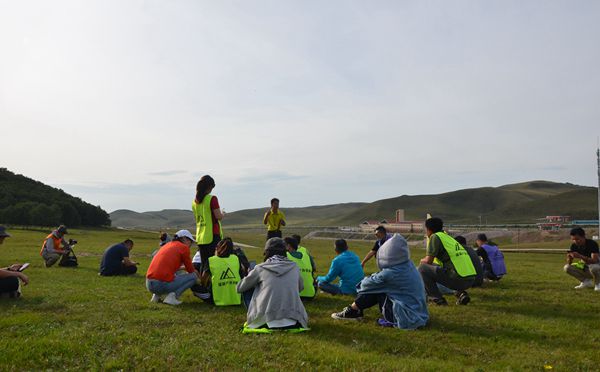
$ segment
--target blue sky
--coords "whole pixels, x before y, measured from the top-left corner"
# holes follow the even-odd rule
[[[124,208],[142,211],[189,207],[199,176],[209,173],[217,180],[215,192],[226,211],[266,206],[272,196],[280,197],[283,207],[374,200],[406,194],[436,193],[471,187],[493,186],[535,179],[596,185],[595,151],[600,130],[600,47],[599,1],[105,1],[0,1],[0,123],[1,129],[0,166],[60,188],[111,211]]]

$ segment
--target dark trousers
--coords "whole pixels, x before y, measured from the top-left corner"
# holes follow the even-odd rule
[[[218,235],[214,237],[212,242],[208,244],[198,244],[198,249],[200,253],[201,259],[201,274],[209,270],[209,258],[215,255],[216,247],[220,240],[220,236]]]
[[[363,311],[368,308],[378,305],[379,309],[385,320],[390,322],[394,322],[393,306],[392,302],[385,293],[377,293],[373,294],[359,294],[354,301],[360,310]]]
[[[438,283],[450,289],[457,291],[463,291],[469,288],[473,285],[475,278],[468,279],[460,278],[451,278],[445,269],[437,265],[421,264],[418,268],[423,280],[428,297],[435,299],[443,298],[443,295],[437,285]]]
[[[105,272],[100,274],[103,276],[123,276],[132,275],[136,273],[137,271],[137,266],[135,265],[130,266],[122,265],[117,271],[111,272]]]
[[[6,277],[8,278],[4,278],[0,279],[0,293],[10,293],[15,292],[18,290],[19,286],[19,279],[16,277]]]
[[[280,230],[276,230],[274,231],[268,231],[267,234],[267,240],[268,240],[274,237],[282,238],[282,231]]]

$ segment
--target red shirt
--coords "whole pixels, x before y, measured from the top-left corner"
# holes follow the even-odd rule
[[[213,235],[215,236],[219,236],[221,231],[220,232],[220,227],[217,219],[215,216],[213,211],[220,208],[220,206],[218,200],[216,196],[212,196],[210,203],[210,207],[212,219],[213,227]]]
[[[191,261],[190,254],[190,249],[184,244],[178,241],[174,241],[164,245],[152,260],[147,272],[146,278],[167,282],[173,282],[175,275],[183,263],[188,273],[192,273],[195,270]]]

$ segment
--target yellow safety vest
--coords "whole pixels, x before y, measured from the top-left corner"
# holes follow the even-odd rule
[[[450,236],[444,232],[439,232],[435,234],[441,241],[445,250],[448,254],[457,274],[461,277],[468,277],[476,275],[476,271],[472,261],[468,253],[463,246]]]
[[[240,273],[239,275],[240,265],[237,255],[232,254],[228,257],[224,258],[216,256],[209,257],[209,267],[211,274],[212,292],[215,305],[220,306],[241,305],[241,294],[237,293],[237,285],[241,280]]]
[[[315,288],[313,284],[314,280],[312,272],[312,266],[310,260],[309,254],[302,254],[302,258],[300,259],[293,257],[288,251],[287,255],[288,259],[296,263],[300,270],[300,274],[304,285],[304,289],[300,293],[300,297],[309,297],[311,298],[315,296],[316,292]]]
[[[303,254],[304,255],[309,255],[309,254],[308,250],[304,247],[303,246],[299,246],[297,250],[297,252],[299,252]]]
[[[211,244],[214,238],[213,231],[212,211],[210,207],[210,202],[212,198],[212,194],[207,194],[199,205],[195,200],[192,204],[192,210],[194,214],[196,223],[196,244]],[[223,235],[220,221],[216,221],[219,225],[220,237],[222,240]]]

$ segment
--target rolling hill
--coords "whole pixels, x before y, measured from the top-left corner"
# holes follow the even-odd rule
[[[533,181],[498,187],[488,187],[468,189],[433,195],[402,196],[368,203],[349,203],[284,209],[290,225],[354,226],[366,220],[394,220],[396,209],[404,209],[408,220],[422,220],[427,212],[438,216],[450,223],[478,223],[480,215],[489,223],[534,223],[535,219],[550,215],[568,215],[578,219],[597,219],[597,188],[574,185],[569,183],[558,183],[546,181]],[[190,228],[195,224],[191,211],[173,210],[140,213],[126,210],[119,210],[110,214],[114,226],[158,229],[169,227],[173,228],[182,227]],[[260,226],[265,208],[244,210],[228,213],[224,222],[224,226]]]

